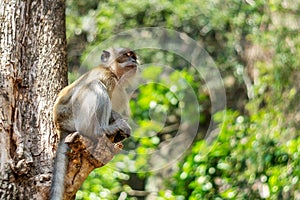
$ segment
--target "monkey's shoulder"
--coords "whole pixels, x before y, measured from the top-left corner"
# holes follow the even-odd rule
[[[118,81],[117,76],[112,72],[110,68],[102,66],[99,66],[91,71],[91,74],[95,75],[95,79],[99,80],[100,81],[104,84],[107,89],[109,93],[111,93]]]
[[[116,85],[118,81],[117,77],[116,76],[109,68],[101,65],[97,67],[84,74],[78,79],[71,84],[62,89],[57,98],[56,104],[68,104],[72,97],[73,96],[82,93],[82,91],[86,91],[85,88],[90,86],[89,85],[92,83],[96,81],[100,81],[105,87],[110,96]]]

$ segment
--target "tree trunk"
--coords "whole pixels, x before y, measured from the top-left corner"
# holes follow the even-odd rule
[[[57,141],[57,137],[53,130],[52,115],[52,107],[57,94],[67,83],[67,68],[65,28],[65,2],[62,0],[44,0],[40,1],[28,0],[0,0],[0,102],[0,199],[47,199],[48,197],[52,173],[53,159],[55,155],[55,145]]]

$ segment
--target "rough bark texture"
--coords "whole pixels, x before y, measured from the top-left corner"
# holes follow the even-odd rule
[[[65,29],[65,2],[61,0],[24,1],[18,0],[0,0],[0,105],[0,199],[48,199],[52,176],[53,164],[58,137],[55,133],[52,121],[52,108],[58,92],[67,84],[67,65]],[[64,199],[74,199],[77,191],[90,172],[96,167],[100,167],[109,162],[112,158],[122,147],[121,143],[114,144],[105,135],[97,141],[92,141],[79,135],[77,132],[67,137],[66,141],[72,150],[68,153],[69,163],[65,179],[65,190]]]
[[[93,169],[101,167],[110,161],[116,153],[118,153],[123,147],[122,143],[118,143],[114,144],[104,135],[96,140],[98,141],[93,141],[88,138],[82,136],[78,133],[74,133],[65,138],[65,143],[67,143],[71,149],[68,153],[69,160],[68,169],[65,178],[65,191],[63,199],[65,200],[74,199],[76,194],[82,184],[89,174]]]
[[[50,185],[55,145],[58,137],[53,133],[52,112],[52,107],[57,94],[66,83],[67,77],[65,26],[65,4],[63,0],[44,0],[40,1],[22,0],[1,0],[0,3],[0,150],[0,199],[47,199]]]

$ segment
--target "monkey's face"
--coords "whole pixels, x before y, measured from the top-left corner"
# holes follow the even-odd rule
[[[103,53],[101,57],[102,62],[108,67],[110,67],[115,74],[116,74],[119,79],[123,77],[124,78],[130,78],[136,74],[138,61],[137,56],[135,52],[127,48],[113,48],[107,51],[103,51]]]

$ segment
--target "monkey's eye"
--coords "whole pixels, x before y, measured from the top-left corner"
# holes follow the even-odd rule
[[[131,56],[134,60],[137,60],[136,54],[133,53]]]
[[[134,53],[130,51],[130,52],[125,53],[124,55],[128,57],[132,57],[134,54]]]
[[[137,58],[134,52],[130,51],[131,52],[128,52],[124,54],[123,55],[134,60],[135,62],[137,59]]]

